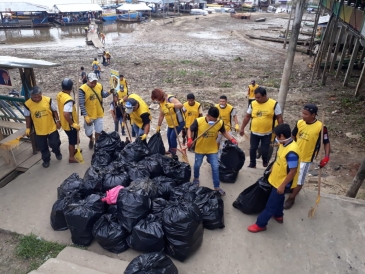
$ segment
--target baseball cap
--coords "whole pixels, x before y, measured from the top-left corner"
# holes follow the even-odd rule
[[[95,73],[89,73],[88,76],[88,81],[90,81],[91,82],[96,80],[97,82],[98,78]]]
[[[137,101],[134,99],[132,98],[127,100],[125,106],[127,115],[128,114],[129,114],[133,112],[133,108],[137,105]]]
[[[312,114],[317,114],[318,110],[318,107],[316,105],[312,104],[306,104],[303,109],[308,111]]]

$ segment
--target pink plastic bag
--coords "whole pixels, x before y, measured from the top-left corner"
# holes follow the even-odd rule
[[[107,203],[108,204],[116,204],[119,192],[121,192],[119,191],[125,187],[121,186],[117,186],[107,191],[106,192],[106,197],[102,199],[102,201]]]

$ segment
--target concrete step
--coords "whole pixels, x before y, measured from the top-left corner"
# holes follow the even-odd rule
[[[37,271],[41,272],[43,274],[107,274],[107,273],[95,270],[72,263],[63,260],[52,258],[48,260],[42,265],[41,265]]]
[[[89,251],[77,248],[71,247],[67,247],[58,254],[57,259],[69,262],[83,267],[87,267],[95,270],[109,274],[118,274],[123,273],[127,266],[128,266],[129,262],[118,259],[115,259]]]
[[[34,270],[28,273],[29,274],[45,274],[37,270]]]

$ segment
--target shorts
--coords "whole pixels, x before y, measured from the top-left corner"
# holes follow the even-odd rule
[[[311,162],[300,162],[300,166],[298,180],[297,185],[299,186],[303,186],[305,181],[305,179],[311,165]]]
[[[103,128],[103,118],[98,118],[93,120],[92,119],[92,124],[90,126],[86,124],[85,120],[84,123],[85,132],[86,136],[90,137],[93,133],[94,129],[96,134],[97,133],[100,134],[102,132]]]
[[[65,129],[65,133],[67,134],[69,142],[69,145],[76,145],[77,143],[77,130],[73,129],[71,130],[66,131]]]
[[[219,133],[217,138],[216,141],[219,145],[223,140],[227,139],[220,133]],[[232,135],[232,131],[229,131],[228,134],[233,137]]]

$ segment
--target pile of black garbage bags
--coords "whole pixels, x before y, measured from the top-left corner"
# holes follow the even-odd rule
[[[242,168],[244,164],[245,160],[245,155],[243,151],[236,145],[227,140],[224,145],[219,161],[219,177],[221,182],[226,183],[235,183],[239,172]]]
[[[105,249],[114,253],[120,253],[130,248],[143,253],[147,253],[140,256],[135,259],[150,265],[152,260],[154,265],[167,264],[172,270],[152,273],[177,273],[177,269],[169,263],[169,259],[164,253],[178,260],[183,261],[202,245],[204,228],[215,229],[224,227],[224,206],[220,194],[213,190],[205,187],[198,187],[190,183],[191,169],[189,165],[178,161],[164,155],[165,149],[159,132],[152,136],[148,143],[139,139],[132,143],[124,143],[116,132],[108,133],[103,132],[96,143],[91,165],[82,178],[76,173],[72,174],[58,187],[57,192],[58,199],[53,205],[51,215],[51,225],[54,230],[70,230],[73,244],[84,246],[90,245],[94,239]]]

